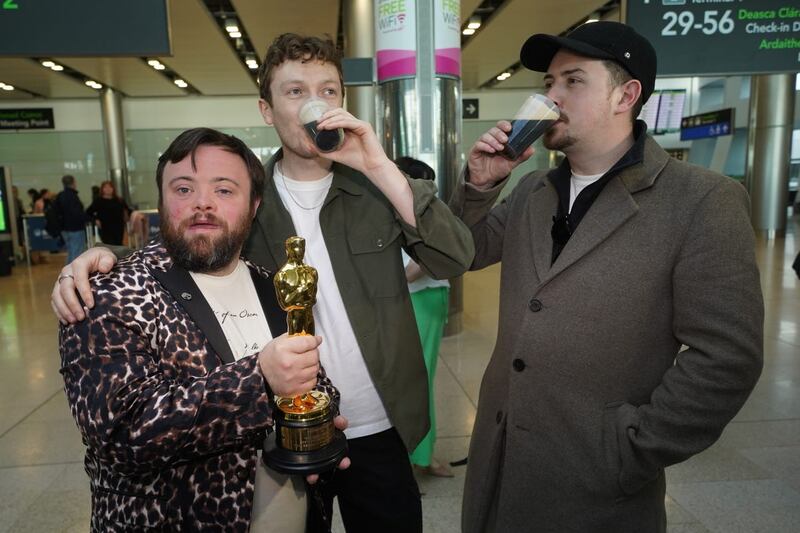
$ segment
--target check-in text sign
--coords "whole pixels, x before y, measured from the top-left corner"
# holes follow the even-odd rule
[[[745,74],[793,72],[800,70],[800,4],[795,0],[627,0],[627,23],[650,40],[658,54],[658,76]]]

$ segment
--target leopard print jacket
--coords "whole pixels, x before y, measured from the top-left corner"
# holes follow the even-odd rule
[[[180,269],[189,280],[188,273],[173,264],[161,242],[155,241],[119,262],[110,273],[92,275],[96,304],[84,321],[60,328],[61,369],[70,406],[86,447],[85,467],[90,479],[92,499],[91,531],[248,531],[251,514],[258,449],[272,424],[269,388],[253,355],[228,363],[219,354],[226,347],[212,346],[207,331],[220,327],[193,281],[194,292],[168,290],[159,279]],[[205,306],[205,324],[198,324],[186,309],[188,299]],[[327,392],[338,405],[338,394],[321,369],[317,389]],[[253,278],[270,276],[264,270],[249,264]],[[263,312],[284,317],[272,293],[273,309]],[[285,332],[285,317],[281,332],[270,323],[273,337]]]

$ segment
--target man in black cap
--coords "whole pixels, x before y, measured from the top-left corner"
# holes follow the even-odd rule
[[[521,61],[528,69],[545,72],[546,93],[561,109],[561,117],[544,136],[544,145],[567,156],[559,168],[527,174],[503,201],[492,207],[513,168],[533,154],[530,148],[515,162],[499,156],[512,126],[504,120],[479,138],[469,153],[464,186],[457,189],[450,205],[470,227],[477,247],[473,270],[502,261],[498,340],[481,387],[464,494],[462,525],[464,532],[495,531],[657,532],[666,530],[664,467],[684,460],[710,446],[741,407],[758,379],[763,359],[763,307],[746,191],[741,185],[716,173],[672,159],[646,132],[646,124],[635,119],[655,86],[656,54],[649,42],[623,23],[597,22],[579,27],[565,37],[533,35],[522,48]]]

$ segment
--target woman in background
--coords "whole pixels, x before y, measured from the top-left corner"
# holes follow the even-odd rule
[[[39,191],[39,195],[35,200],[33,206],[33,213],[38,214],[44,214],[47,207],[51,204],[55,197],[55,194],[51,192],[46,188],[44,188]]]
[[[434,382],[440,344],[449,309],[449,282],[445,280],[435,280],[426,275],[419,266],[403,251],[406,277],[423,350],[428,376],[430,430],[410,456],[411,463],[425,474],[441,477],[452,477],[453,475],[447,466],[436,461],[433,457],[433,451],[436,438],[436,428]],[[401,157],[395,161],[399,169],[411,178],[435,180],[435,171],[424,162],[408,157]]]
[[[126,205],[117,195],[113,182],[104,180],[100,187],[100,195],[93,200],[86,212],[89,217],[99,229],[100,237],[104,244],[122,245],[125,231],[125,226],[129,215],[129,211]]]

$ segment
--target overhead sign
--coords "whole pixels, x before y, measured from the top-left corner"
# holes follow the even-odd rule
[[[52,108],[31,108],[29,109],[0,109],[0,130],[39,129],[54,129],[54,117]]]
[[[171,54],[166,0],[0,0],[0,56],[48,57],[58,56],[162,56]]]
[[[373,73],[374,67],[372,57],[351,57],[342,59],[342,66],[344,82],[344,86],[368,86],[374,84],[374,77]]]
[[[462,119],[479,119],[479,98],[466,98],[462,100]]]
[[[800,4],[793,0],[627,0],[627,22],[651,42],[658,54],[658,76],[679,76],[745,74],[792,72],[800,70]]]
[[[727,108],[722,110],[684,117],[681,122],[680,139],[683,141],[715,137],[732,134],[734,126],[734,108]]]

